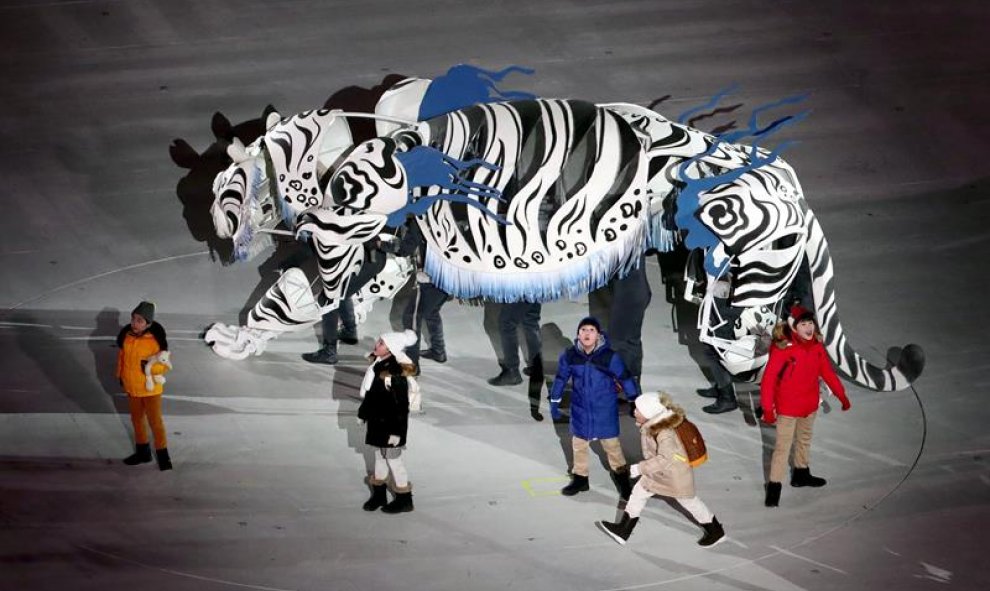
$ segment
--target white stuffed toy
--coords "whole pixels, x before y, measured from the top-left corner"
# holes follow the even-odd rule
[[[164,384],[166,380],[164,373],[172,369],[172,364],[170,360],[170,353],[167,349],[149,357],[145,360],[144,369],[146,377],[146,390],[153,391],[156,384]]]

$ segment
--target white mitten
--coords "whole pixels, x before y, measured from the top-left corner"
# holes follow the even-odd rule
[[[638,464],[633,464],[630,469],[630,477],[633,478],[638,478],[641,474],[640,469]]]
[[[401,438],[397,435],[391,435],[388,440],[388,444],[391,446],[395,446],[398,445],[401,440]]]

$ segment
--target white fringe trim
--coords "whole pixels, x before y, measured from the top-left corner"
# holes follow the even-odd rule
[[[533,270],[521,271],[491,270],[482,271],[462,268],[455,265],[431,247],[426,251],[425,270],[437,287],[455,297],[462,298],[481,297],[495,302],[504,303],[523,301],[538,303],[577,297],[604,286],[614,278],[622,278],[638,266],[648,241],[648,224],[642,224],[638,230],[627,233],[624,238],[608,245],[596,252],[590,252],[575,261],[556,268],[550,269],[533,264]]]

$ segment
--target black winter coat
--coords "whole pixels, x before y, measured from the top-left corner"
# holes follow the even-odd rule
[[[406,443],[409,410],[408,383],[406,377],[414,374],[414,367],[402,365],[392,356],[375,363],[375,377],[358,410],[358,417],[366,422],[367,430],[365,444],[377,447],[403,447]],[[390,446],[387,441],[391,435],[398,435],[400,439],[398,445]],[[391,377],[390,387],[386,387],[385,377]]]

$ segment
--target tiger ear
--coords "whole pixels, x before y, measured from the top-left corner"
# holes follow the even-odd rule
[[[241,140],[235,137],[227,148],[227,153],[228,155],[234,163],[239,163],[248,159],[249,157]]]
[[[270,129],[280,121],[281,117],[277,111],[272,110],[272,111],[268,113],[266,117],[265,124],[266,130]]]

